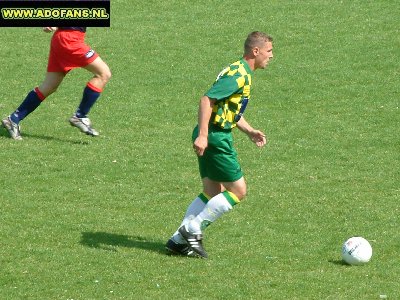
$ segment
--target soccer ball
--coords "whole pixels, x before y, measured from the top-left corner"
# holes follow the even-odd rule
[[[367,240],[362,237],[352,237],[345,241],[342,247],[342,258],[347,264],[354,265],[361,265],[367,263],[371,259],[372,253],[372,248],[370,244]]]

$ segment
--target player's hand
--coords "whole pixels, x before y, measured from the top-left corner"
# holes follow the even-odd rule
[[[53,32],[57,30],[57,27],[43,27],[43,31],[46,32]]]
[[[256,130],[252,131],[249,134],[250,139],[259,147],[263,147],[267,142],[267,138],[265,134],[262,131]]]
[[[203,156],[204,152],[208,145],[208,138],[206,137],[200,136],[196,138],[193,144],[193,147],[195,151],[198,156]]]

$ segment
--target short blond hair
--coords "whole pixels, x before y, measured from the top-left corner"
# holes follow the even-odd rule
[[[258,31],[254,31],[249,34],[246,39],[244,45],[244,52],[245,54],[249,54],[255,47],[261,47],[263,46],[265,42],[272,42],[273,38],[269,35],[263,32]]]

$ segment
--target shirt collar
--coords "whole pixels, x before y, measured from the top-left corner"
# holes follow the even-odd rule
[[[254,72],[250,67],[247,61],[243,58],[241,58],[240,61],[244,66],[244,67],[249,74],[253,75]]]

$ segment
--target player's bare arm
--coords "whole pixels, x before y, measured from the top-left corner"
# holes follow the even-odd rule
[[[266,134],[259,130],[254,129],[245,119],[242,115],[242,117],[237,123],[237,127],[243,132],[248,135],[248,137],[259,147],[263,147],[267,142]]]
[[[213,105],[215,101],[204,95],[200,100],[198,115],[199,134],[193,144],[193,148],[198,156],[202,156],[208,144],[208,128],[212,110]]]

